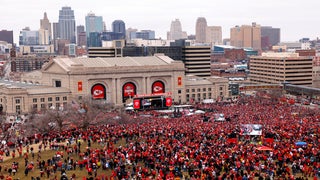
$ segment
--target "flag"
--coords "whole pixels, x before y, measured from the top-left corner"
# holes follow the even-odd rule
[[[133,104],[134,109],[140,109],[140,99],[134,99]]]

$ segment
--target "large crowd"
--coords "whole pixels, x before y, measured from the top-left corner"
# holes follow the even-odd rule
[[[25,170],[25,177],[34,168],[40,169],[41,178],[55,179],[56,172],[62,173],[61,179],[67,175],[69,179],[75,179],[78,175],[67,173],[71,170],[77,169],[86,170],[89,178],[102,180],[111,179],[205,179],[235,179],[239,180],[256,179],[315,179],[320,178],[320,111],[316,108],[275,101],[265,96],[244,96],[233,102],[223,102],[207,104],[196,104],[194,108],[203,110],[206,114],[197,114],[186,116],[183,111],[176,117],[163,118],[159,112],[152,111],[135,113],[130,116],[131,122],[125,124],[91,127],[85,130],[74,128],[58,133],[48,133],[40,139],[39,151],[35,152],[32,148],[27,149],[28,153],[22,152],[21,147],[32,142],[29,138],[18,142],[15,151],[11,150],[10,156],[38,156],[37,161],[31,163],[30,158],[25,157],[25,164],[9,167],[11,175],[19,169]],[[262,135],[242,135],[241,124],[258,124],[262,126]],[[55,156],[46,160],[40,159],[44,149],[50,149],[56,150]],[[215,113],[223,113],[227,120],[222,122],[215,122],[212,118],[206,119],[206,117],[213,117]],[[3,147],[0,153],[1,157],[5,155],[7,147]],[[93,143],[100,143],[99,149],[91,147]],[[82,145],[84,141],[87,146],[84,151]],[[0,173],[0,179],[6,176]],[[75,153],[78,158],[71,158]],[[259,149],[265,146],[269,149]],[[146,114],[147,113],[151,116],[141,116]],[[296,144],[301,141],[304,144]]]

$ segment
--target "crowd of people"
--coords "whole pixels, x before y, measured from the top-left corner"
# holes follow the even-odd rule
[[[194,108],[203,110],[206,114],[195,114],[187,116],[182,113],[180,117],[164,118],[155,111],[147,112],[151,116],[139,116],[146,112],[137,112],[130,116],[131,122],[124,124],[96,126],[85,130],[74,128],[58,133],[49,133],[41,137],[41,145],[35,162],[31,162],[30,158],[25,157],[25,165],[14,166],[25,171],[25,176],[28,177],[28,172],[35,168],[40,169],[41,178],[54,179],[57,172],[62,173],[61,178],[73,179],[77,178],[77,174],[69,173],[73,170],[79,169],[87,171],[88,178],[104,180],[109,179],[198,179],[243,179],[315,179],[320,178],[320,110],[273,100],[264,94],[253,96],[244,96],[233,102],[224,102],[205,104],[196,104]],[[243,134],[242,124],[262,125],[261,135],[251,135]],[[204,121],[205,117],[212,117],[216,112],[224,114],[228,121],[218,122],[212,120]],[[51,159],[40,159],[44,149],[50,149],[57,151]],[[35,152],[28,148],[29,155]],[[99,147],[93,147],[94,142]],[[84,141],[87,147],[83,148]],[[304,144],[296,144],[301,141]],[[261,147],[268,147],[262,150]],[[19,155],[24,156],[25,152]]]

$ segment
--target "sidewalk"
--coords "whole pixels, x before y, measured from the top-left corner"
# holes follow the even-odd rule
[[[39,147],[42,143],[42,141],[38,142],[40,143],[34,144],[29,145],[29,155],[30,153],[30,149],[32,146],[34,154],[38,153],[39,149]],[[10,154],[9,156],[3,155],[3,162],[7,161],[8,160],[12,159],[12,153],[13,149],[10,149]],[[44,145],[42,145],[41,153],[42,152],[48,150],[50,150],[50,145],[45,148],[47,149],[44,149]],[[23,146],[22,149],[22,155],[23,157],[23,153],[27,151],[27,146]],[[19,157],[19,153],[16,150],[15,155],[15,158],[18,158]],[[60,142],[62,143],[58,143],[56,144],[61,144],[66,145],[66,142]],[[15,150],[19,149],[17,148],[15,148]]]

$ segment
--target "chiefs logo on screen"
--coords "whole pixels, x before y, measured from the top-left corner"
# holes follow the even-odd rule
[[[162,92],[163,88],[159,86],[154,86],[153,90],[155,94],[156,93]]]
[[[97,89],[93,91],[93,95],[95,96],[99,96],[103,94],[103,91],[98,89]]]

